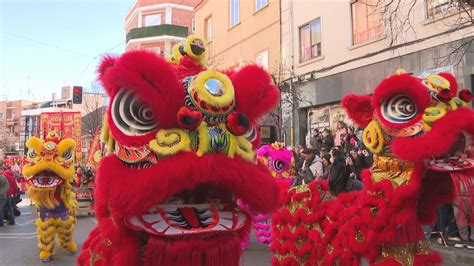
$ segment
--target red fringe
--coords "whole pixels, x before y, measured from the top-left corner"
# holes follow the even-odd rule
[[[157,237],[151,237],[148,242],[146,249],[145,260],[144,266],[193,266],[197,265],[214,266],[235,266],[239,265],[239,260],[241,252],[239,236],[233,236],[222,236],[211,239],[197,240],[192,239],[170,240]]]
[[[456,218],[461,223],[466,223],[466,213],[465,209],[466,207],[471,209],[470,212],[472,215],[472,207],[474,203],[474,184],[471,177],[474,173],[474,171],[467,172],[461,171],[451,172],[450,175],[454,186],[456,197],[458,204],[458,214]],[[463,197],[468,195],[470,204],[468,206],[464,206],[464,202]],[[469,224],[474,224],[474,215],[470,216]]]

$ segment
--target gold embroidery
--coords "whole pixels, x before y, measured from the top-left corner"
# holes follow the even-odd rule
[[[323,237],[324,239],[325,235],[322,230],[319,224],[320,223],[316,223],[315,222],[314,227],[319,233],[322,239]]]
[[[418,254],[429,254],[431,251],[429,247],[429,243],[426,241],[420,241],[416,242],[403,245],[386,245],[382,247],[382,258],[392,258],[400,263],[405,266],[410,266],[414,265],[414,256]]]
[[[362,243],[364,241],[364,237],[361,231],[359,230],[361,229],[357,229],[355,232],[355,240],[360,243]]]
[[[103,242],[104,246],[111,247],[112,245],[112,243],[110,239],[105,239]]]
[[[412,173],[414,168],[414,164],[404,162],[394,158],[382,156],[374,156],[374,163],[371,169],[372,179],[375,182],[379,182],[383,180],[390,180],[394,188],[404,185],[408,184],[410,182]]]
[[[90,264],[91,266],[96,262],[102,259],[102,252],[94,252],[90,251]]]
[[[334,247],[330,244],[327,244],[326,248],[328,253],[329,254],[330,254],[334,251]]]

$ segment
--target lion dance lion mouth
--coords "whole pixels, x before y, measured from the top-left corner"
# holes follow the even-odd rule
[[[98,226],[91,232],[77,261],[81,265],[238,265],[241,252],[240,242],[250,232],[251,217],[236,204],[237,198],[259,212],[268,212],[278,206],[279,189],[266,166],[256,160],[256,148],[259,143],[257,120],[272,109],[278,101],[278,89],[271,83],[268,73],[258,66],[250,65],[239,70],[215,71],[206,69],[206,42],[199,37],[191,36],[183,43],[178,44],[173,49],[173,54],[167,61],[153,53],[145,51],[130,51],[118,58],[106,57],[99,68],[99,77],[111,100],[101,138],[106,143],[109,155],[102,159],[97,172],[95,197]]]
[[[159,204],[149,209],[147,213],[141,216],[133,216],[126,219],[126,224],[131,228],[149,233],[149,234],[161,236],[171,236],[211,232],[233,232],[243,228],[247,222],[248,218],[247,214],[240,210],[228,193],[222,193],[219,189],[204,185],[200,185],[192,190],[187,190],[174,195],[166,200],[163,204]]]

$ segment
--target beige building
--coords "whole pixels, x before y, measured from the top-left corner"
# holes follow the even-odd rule
[[[322,0],[281,0],[281,29],[282,37],[281,54],[285,77],[280,86],[287,93],[283,95],[284,108],[283,113],[285,142],[304,144],[308,137],[310,129],[329,127],[333,128],[337,120],[347,120],[338,103],[346,93],[370,94],[378,83],[385,77],[394,73],[397,68],[403,68],[420,76],[434,72],[445,71],[451,72],[457,77],[460,87],[472,88],[474,69],[474,26],[469,18],[473,13],[471,6],[460,0],[405,0],[397,9],[394,4],[381,7],[378,0],[336,0],[332,1]],[[391,1],[382,1],[385,5]]]
[[[280,45],[280,0],[203,0],[195,7],[196,34],[203,36],[208,41],[209,68],[214,69],[237,69],[245,65],[256,63],[267,69],[276,83],[281,82]],[[278,115],[269,115],[260,122],[260,131],[263,143],[270,143],[278,139],[280,119]]]
[[[258,63],[268,70],[271,74],[278,75],[279,71],[280,45],[280,4],[279,0],[203,0],[195,7],[196,34],[203,36],[207,39],[209,48],[210,68],[237,68],[243,65],[251,63]]]

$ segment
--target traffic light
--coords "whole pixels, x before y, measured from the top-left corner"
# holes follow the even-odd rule
[[[73,89],[73,104],[82,104],[82,94],[83,88],[79,86],[74,86]]]

